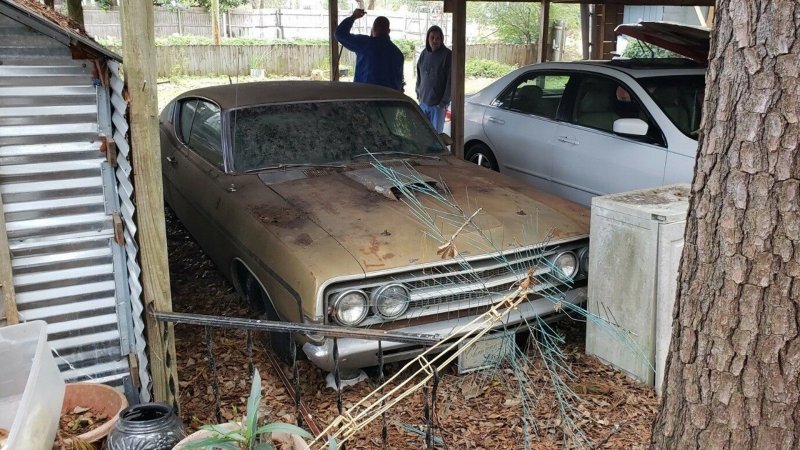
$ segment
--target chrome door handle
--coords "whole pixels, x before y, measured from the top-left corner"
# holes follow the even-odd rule
[[[505,121],[492,116],[489,116],[487,120],[490,122],[501,125],[506,123],[505,122]]]
[[[225,188],[226,191],[231,193],[236,192],[238,190],[235,184],[231,183],[228,187]]]
[[[579,141],[576,140],[567,136],[560,136],[556,139],[560,142],[574,145],[578,145]]]
[[[177,161],[175,157],[173,156],[168,156],[165,158],[168,163],[173,166],[177,164]]]

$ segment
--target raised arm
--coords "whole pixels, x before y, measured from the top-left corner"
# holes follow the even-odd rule
[[[351,33],[352,26],[356,20],[364,16],[365,12],[360,9],[356,9],[350,17],[344,19],[338,26],[335,32],[335,39],[346,48],[352,51],[357,52],[365,50],[369,42],[370,37],[365,35]]]

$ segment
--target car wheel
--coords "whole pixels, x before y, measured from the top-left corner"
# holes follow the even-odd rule
[[[254,277],[250,274],[247,278],[244,284],[245,295],[248,304],[256,310],[263,313],[263,318],[270,321],[279,321],[281,320],[263,289]],[[292,341],[288,332],[269,332],[269,343],[272,350],[278,358],[278,359],[287,364],[291,364],[292,360],[291,347]],[[297,356],[300,356],[298,352]]]
[[[498,164],[491,150],[485,145],[481,143],[470,146],[464,158],[468,161],[489,169],[496,171],[498,171]]]

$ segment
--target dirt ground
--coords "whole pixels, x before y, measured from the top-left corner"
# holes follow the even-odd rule
[[[576,405],[577,420],[593,448],[616,449],[634,449],[648,447],[651,424],[659,404],[652,390],[641,386],[583,353],[584,325],[562,320],[556,328],[568,339],[564,349],[576,377],[568,383],[581,398]],[[525,449],[521,408],[509,371],[481,372],[458,376],[453,368],[446,368],[441,378],[436,402],[435,433],[444,443],[439,448],[466,449]],[[167,228],[174,311],[244,317],[253,317],[241,304],[232,287],[210,261],[172,213],[167,210]],[[215,399],[204,328],[178,324],[175,329],[182,420],[191,429],[215,422]],[[250,386],[246,337],[244,331],[215,329],[213,351],[219,386],[223,421],[236,419],[244,413]],[[576,448],[564,436],[553,389],[544,371],[536,361],[527,371],[534,384],[527,389],[537,401],[532,412],[537,432],[529,448],[543,449]],[[264,412],[268,421],[296,422],[294,404],[272,365],[268,361],[263,336],[254,336],[253,360],[263,379]],[[413,395],[387,415],[389,449],[424,448],[423,395]],[[318,425],[324,428],[337,413],[335,391],[325,387],[324,373],[304,361],[300,363],[301,397]],[[355,440],[347,445],[348,449],[379,449],[381,428],[379,420],[360,432]],[[377,387],[377,380],[372,379],[344,390],[343,399],[345,409]],[[388,377],[401,366],[389,365],[386,370]],[[281,370],[291,377],[289,369],[283,365]]]

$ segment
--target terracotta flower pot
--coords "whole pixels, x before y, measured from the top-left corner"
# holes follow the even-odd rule
[[[95,383],[67,383],[61,414],[71,411],[78,406],[93,409],[96,413],[108,416],[109,420],[98,427],[75,437],[81,440],[92,443],[104,438],[113,428],[121,411],[128,406],[127,398],[119,391],[107,385]],[[71,448],[72,439],[64,439],[62,448]]]

